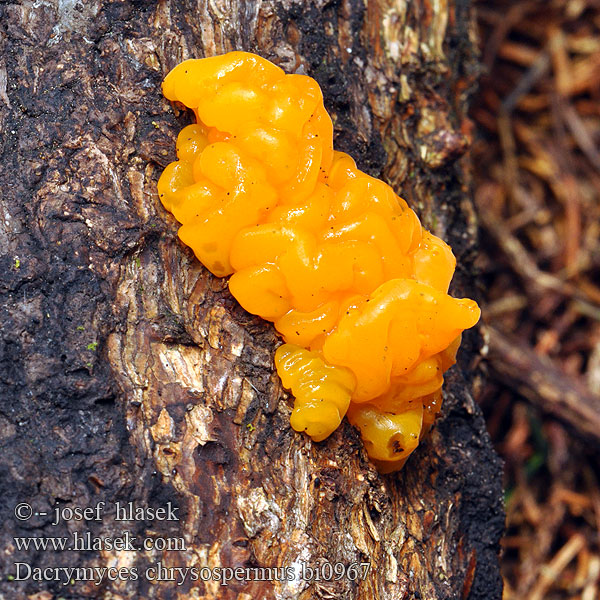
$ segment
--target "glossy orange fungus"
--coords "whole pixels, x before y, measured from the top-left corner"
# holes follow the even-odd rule
[[[367,452],[383,473],[399,469],[430,427],[440,409],[443,374],[454,362],[462,331],[478,322],[480,311],[474,300],[450,298],[447,292],[456,261],[448,245],[421,227],[418,217],[388,185],[358,170],[351,156],[333,150],[333,130],[318,83],[308,76],[286,73],[264,58],[241,51],[220,56],[183,62],[168,74],[162,88],[167,99],[180,102],[194,111],[198,122],[182,129],[177,141],[177,160],[166,167],[157,186],[162,203],[182,224],[178,235],[216,277],[230,276],[229,290],[246,310],[272,322],[286,342],[276,350],[275,363],[284,386],[296,396],[290,425],[321,442],[337,428],[345,415],[360,430]]]

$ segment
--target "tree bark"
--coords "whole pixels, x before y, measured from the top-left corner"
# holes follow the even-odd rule
[[[174,0],[65,2],[25,0],[0,4],[1,245],[2,249],[0,378],[1,566],[0,598],[83,598],[312,599],[492,599],[502,597],[497,550],[503,526],[500,467],[462,369],[456,368],[447,376],[443,416],[400,473],[381,477],[368,461],[356,431],[346,423],[319,445],[289,429],[291,404],[272,368],[277,336],[271,326],[241,309],[227,291],[226,282],[210,275],[176,239],[176,223],[161,207],[155,190],[158,174],[174,157],[176,134],[191,119],[161,98],[160,82],[179,61],[239,49],[257,52],[290,72],[302,69],[319,81],[335,127],[335,147],[353,155],[362,169],[386,179],[419,213],[425,225],[452,244],[459,265],[453,286],[454,295],[473,295],[471,260],[476,250],[476,222],[469,193],[467,101],[477,70],[471,9],[467,0],[417,1]],[[135,537],[135,549],[103,547],[101,551],[19,549],[19,536],[72,538],[87,533],[97,539]],[[240,581],[191,581],[192,571],[156,572],[158,562],[164,567],[287,568],[285,580],[262,581],[259,571]],[[117,520],[116,504],[168,509],[179,519]],[[123,580],[110,581],[56,568],[123,567]],[[478,335],[467,333],[459,363],[467,370],[478,352]],[[185,544],[185,550],[136,549],[146,539]],[[80,520],[67,509],[104,506],[99,519]],[[56,569],[40,582],[15,563]],[[18,521],[13,512],[18,503],[29,503],[37,515]],[[364,580],[348,567],[362,563],[369,565]],[[320,582],[307,571],[321,567]],[[53,525],[56,507],[65,518]]]

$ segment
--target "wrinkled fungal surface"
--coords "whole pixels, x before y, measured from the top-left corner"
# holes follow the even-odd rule
[[[289,74],[256,54],[233,52],[220,56],[183,62],[170,72],[162,85],[165,96],[194,110],[197,123],[183,128],[177,139],[177,160],[166,166],[157,188],[163,205],[183,224],[178,235],[215,276],[230,276],[229,289],[245,309],[273,322],[286,343],[276,351],[276,368],[285,386],[296,396],[290,424],[320,442],[336,429],[347,412],[350,422],[359,428],[368,453],[383,473],[399,469],[427,431],[440,409],[443,374],[454,362],[461,332],[477,323],[480,312],[474,300],[456,300],[447,294],[456,262],[451,250],[443,241],[423,228],[415,213],[387,184],[360,171],[350,156],[333,150],[333,127],[316,80],[302,74]]]

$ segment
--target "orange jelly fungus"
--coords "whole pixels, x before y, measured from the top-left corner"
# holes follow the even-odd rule
[[[388,185],[360,171],[350,156],[333,150],[333,130],[318,83],[308,76],[286,73],[270,62],[251,53],[233,52],[226,55],[182,62],[167,75],[163,85],[164,96],[193,109],[198,123],[184,127],[177,139],[177,160],[166,167],[157,185],[161,201],[180,223],[179,237],[214,275],[229,278],[230,291],[246,310],[274,323],[285,342],[275,353],[275,363],[283,385],[296,396],[290,425],[319,442],[331,434],[345,416],[360,430],[368,454],[382,473],[400,469],[440,412],[443,374],[454,362],[462,331],[475,325],[481,313],[474,300],[451,298],[447,293],[456,262],[449,245],[422,228],[418,217]]]

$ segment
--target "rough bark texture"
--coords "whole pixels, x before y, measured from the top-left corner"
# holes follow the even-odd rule
[[[468,192],[468,172],[459,158],[468,147],[469,126],[463,114],[477,67],[469,2],[464,0],[358,1],[149,0],[145,2],[24,0],[0,4],[1,249],[0,478],[2,599],[49,598],[347,599],[462,598],[489,600],[502,597],[497,555],[502,525],[500,466],[461,370],[454,369],[447,382],[443,417],[400,474],[381,477],[367,460],[356,432],[346,423],[326,441],[317,445],[289,428],[290,402],[274,375],[272,359],[277,337],[269,325],[243,311],[228,293],[226,283],[209,275],[176,239],[176,223],[161,209],[155,190],[157,175],[174,158],[175,136],[190,117],[175,110],[160,95],[161,78],[182,59],[241,49],[257,52],[291,72],[302,67],[319,81],[335,125],[336,147],[352,154],[364,170],[384,177],[418,210],[425,224],[451,243],[460,261],[453,292],[473,295],[469,266],[474,249],[475,223]],[[282,567],[367,562],[372,566],[365,581],[304,581],[297,575],[290,581],[200,582],[149,581],[144,569],[161,561],[164,566]],[[76,531],[102,537],[185,538],[186,551],[19,551],[14,536],[70,536]],[[13,581],[16,561],[39,567],[122,566],[139,570],[137,580],[110,582]],[[115,521],[116,502],[179,507],[179,521]],[[67,521],[53,527],[51,508],[93,506],[107,502],[102,521]],[[18,522],[12,512],[19,501],[49,515]],[[468,334],[461,361],[464,368],[477,353],[477,337]]]

